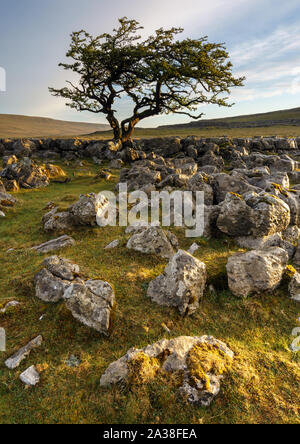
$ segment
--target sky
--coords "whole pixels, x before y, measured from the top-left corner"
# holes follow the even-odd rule
[[[168,28],[174,26],[185,28],[182,38],[199,38],[206,35],[211,42],[224,42],[228,50],[234,67],[233,71],[236,76],[246,76],[245,87],[232,89],[231,100],[235,104],[231,109],[211,105],[199,107],[199,111],[205,113],[205,118],[215,118],[300,107],[300,0],[220,0],[115,0],[0,0],[0,91],[4,70],[6,74],[6,92],[0,92],[0,113],[48,117],[64,120],[100,123],[107,123],[103,114],[98,116],[86,112],[80,113],[65,106],[65,101],[51,96],[48,90],[48,86],[63,87],[70,74],[58,67],[58,63],[65,60],[65,54],[69,45],[71,32],[83,29],[94,35],[112,31],[117,25],[118,18],[125,16],[138,20],[144,27],[143,35],[147,36],[160,27]],[[188,117],[176,115],[154,117],[146,120],[139,126],[150,127],[191,121]],[[130,114],[130,103],[124,99],[119,105],[118,110],[120,118]]]

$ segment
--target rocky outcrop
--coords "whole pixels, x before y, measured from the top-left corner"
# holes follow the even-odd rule
[[[165,339],[141,349],[132,348],[122,357],[110,365],[100,379],[100,386],[106,387],[118,384],[126,384],[130,386],[140,384],[146,384],[154,380],[160,375],[164,375],[165,384],[172,384],[172,379],[168,381],[168,375],[176,374],[182,382],[179,388],[179,393],[184,400],[195,406],[209,406],[219,393],[222,379],[230,370],[233,361],[234,355],[227,345],[211,336],[193,337],[182,336],[171,340]]]
[[[185,251],[179,250],[171,259],[163,274],[159,276],[149,284],[147,295],[152,301],[160,305],[177,308],[182,316],[193,314],[199,307],[199,302],[203,296],[207,276],[205,264],[201,262]]]
[[[255,250],[241,254],[237,254],[229,258],[226,268],[228,276],[228,284],[229,288],[235,296],[246,298],[252,294],[265,292],[266,291],[271,291],[278,287],[281,282],[288,260],[288,255],[285,250],[277,247],[264,250]]]

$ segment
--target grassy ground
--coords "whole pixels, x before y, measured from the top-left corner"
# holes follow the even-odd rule
[[[292,329],[297,326],[296,319],[299,315],[299,306],[290,300],[284,287],[271,294],[265,294],[245,300],[235,299],[226,288],[225,266],[228,257],[238,250],[228,237],[213,240],[197,239],[202,248],[195,255],[206,263],[210,282],[217,288],[217,293],[213,295],[206,291],[201,307],[192,317],[182,319],[175,310],[158,306],[147,299],[146,290],[149,281],[163,271],[167,261],[126,250],[126,237],[122,228],[84,228],[71,233],[77,242],[76,246],[63,250],[60,254],[75,261],[89,277],[103,279],[114,285],[118,304],[112,334],[108,339],[78,323],[62,304],[54,305],[46,304],[35,298],[33,276],[40,268],[44,256],[31,252],[29,248],[53,237],[44,233],[41,226],[42,209],[51,200],[65,208],[77,199],[79,194],[114,188],[115,183],[93,182],[97,167],[91,164],[76,170],[74,177],[72,168],[66,168],[73,182],[65,185],[53,184],[43,190],[18,192],[19,205],[7,212],[7,218],[0,221],[0,304],[17,299],[22,305],[0,315],[0,326],[5,328],[7,333],[7,353],[0,353],[0,423],[246,423],[300,423],[299,411],[300,399],[300,356],[289,351]],[[143,387],[103,389],[99,384],[100,377],[109,364],[123,355],[133,346],[141,347],[165,337],[211,334],[227,343],[236,354],[233,370],[222,384],[222,392],[210,408],[196,408],[183,404],[177,396],[177,390],[157,380]],[[30,340],[40,334],[44,336],[42,348],[33,351],[17,370],[11,371],[4,366],[4,360]],[[34,363],[42,371],[40,384],[34,388],[26,389],[18,379],[21,372]],[[181,248],[187,249],[195,240],[185,238],[183,231],[176,229]],[[72,353],[81,359],[80,367],[71,369],[64,363]],[[121,238],[121,245],[116,250],[108,251],[102,248],[116,238]],[[163,322],[171,329],[171,335],[166,334],[162,327]]]
[[[222,136],[235,137],[273,136],[290,137],[295,137],[300,136],[300,127],[294,126],[281,126],[277,126],[257,128],[233,128],[229,129],[225,128],[216,128],[212,127],[200,129],[201,128],[179,128],[173,127],[147,129],[137,128],[134,134],[134,138],[149,138],[158,137],[177,136],[182,138],[191,136],[204,137],[224,137]],[[80,138],[89,139],[112,139],[113,135],[109,130],[104,132],[99,132],[83,136]]]

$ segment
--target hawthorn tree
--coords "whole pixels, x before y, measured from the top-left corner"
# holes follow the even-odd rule
[[[94,37],[83,30],[71,34],[71,45],[66,55],[73,63],[59,63],[63,68],[79,75],[78,83],[67,82],[68,86],[61,89],[49,88],[52,94],[69,100],[66,105],[79,111],[89,111],[96,114],[104,114],[113,131],[115,142],[120,146],[131,139],[136,125],[141,121],[149,117],[162,114],[184,114],[194,119],[200,119],[204,113],[197,114],[197,107],[202,104],[213,104],[230,107],[227,96],[232,87],[242,86],[244,78],[235,78],[232,73],[232,64],[229,60],[229,55],[223,43],[209,43],[207,38],[178,40],[177,35],[183,32],[182,28],[158,29],[153,35],[142,41],[139,31],[143,29],[136,20],[130,20],[125,17],[119,20],[119,27],[111,34],[105,33]],[[124,95],[130,97],[133,107],[132,114],[121,122],[117,119],[116,101]]]

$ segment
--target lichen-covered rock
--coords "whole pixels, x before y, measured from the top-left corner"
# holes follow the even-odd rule
[[[216,201],[218,203],[223,202],[228,192],[235,193],[241,195],[251,191],[257,191],[257,188],[250,184],[248,182],[241,174],[235,173],[230,175],[228,174],[222,173],[214,176],[214,189]]]
[[[44,260],[43,264],[44,268],[36,274],[34,279],[36,292],[36,297],[46,302],[56,303],[63,299],[64,293],[74,280],[79,276],[80,271],[79,266],[67,260],[54,255]]]
[[[210,336],[194,337],[183,336],[169,340],[165,339],[141,349],[131,349],[122,357],[110,365],[100,379],[100,386],[106,387],[118,384],[125,384],[130,385],[145,384],[159,377],[163,378],[164,383],[173,383],[168,380],[168,375],[175,374],[182,383],[179,389],[180,394],[184,400],[194,405],[209,406],[220,390],[220,383],[226,373],[230,371],[234,356],[233,352],[222,342]]]
[[[201,262],[190,254],[180,249],[171,259],[163,274],[159,276],[149,284],[147,295],[152,301],[157,303],[162,306],[177,307],[181,315],[190,315],[196,311],[199,306],[199,301],[203,296],[207,276],[205,264]]]
[[[89,195],[81,195],[78,202],[71,206],[68,211],[73,217],[75,225],[95,226],[97,223],[96,221],[97,213],[101,205],[101,204],[94,193],[90,193]]]
[[[146,254],[155,254],[163,258],[169,258],[173,256],[175,252],[171,244],[163,230],[160,227],[152,226],[141,232],[136,234],[135,234],[130,238],[127,244],[127,248],[133,250]]]
[[[0,206],[5,207],[11,207],[15,205],[17,203],[17,199],[16,199],[12,196],[9,194],[5,192],[0,192]]]
[[[45,232],[55,232],[60,233],[74,229],[75,225],[75,222],[72,215],[67,211],[59,212],[56,206],[43,216],[42,221],[43,226]]]
[[[221,206],[221,210],[217,222],[217,227],[224,233],[234,237],[247,236],[252,236],[258,238],[271,235],[285,230],[290,225],[290,210],[287,204],[280,199],[269,194],[263,192],[259,194],[251,192],[241,196],[233,193],[228,193],[225,200]]]
[[[10,369],[14,369],[18,367],[23,360],[30,354],[33,349],[40,347],[43,341],[43,340],[42,336],[38,336],[23,347],[11,357],[6,360],[5,363],[6,367]]]
[[[229,258],[226,268],[228,276],[228,282],[229,288],[235,296],[242,297],[246,297],[254,293],[261,293],[265,291],[271,291],[278,287],[282,279],[288,260],[288,255],[286,251],[281,248],[276,247],[264,250],[255,250],[245,253],[235,255]]]
[[[292,299],[298,302],[300,302],[300,275],[299,273],[295,273],[291,280],[289,284],[289,292],[291,296]]]
[[[57,251],[57,250],[75,245],[75,241],[72,237],[65,235],[62,236],[56,239],[53,239],[38,246],[32,248],[32,250],[34,250],[38,252],[39,253],[48,253],[53,251]]]
[[[40,380],[40,376],[38,372],[37,371],[35,366],[31,366],[20,375],[20,380],[27,386],[34,386],[38,384]]]
[[[95,280],[90,280],[83,283],[74,283],[67,289],[64,295],[64,299],[66,302],[66,306],[75,318],[85,325],[103,334],[108,335],[111,324],[111,316],[112,310],[115,304],[115,297],[113,289],[107,282]]]

